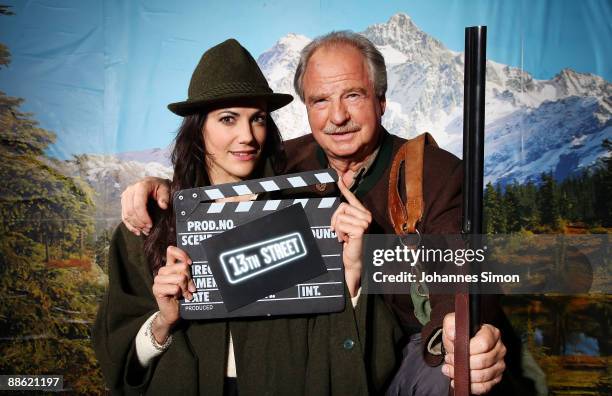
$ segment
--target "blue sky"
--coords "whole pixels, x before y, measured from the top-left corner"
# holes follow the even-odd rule
[[[273,46],[280,37],[291,32],[313,37],[331,30],[349,29],[360,31],[372,24],[386,22],[394,13],[407,13],[421,29],[440,40],[450,49],[463,51],[463,27],[473,25],[488,25],[488,58],[503,63],[521,67],[541,79],[551,77],[565,67],[596,74],[612,81],[612,6],[609,0],[514,0],[347,1],[326,0],[314,1],[167,1],[79,0],[67,1],[5,1],[1,3],[12,5],[15,16],[1,17],[0,39],[12,51],[12,65],[0,71],[0,89],[10,95],[25,98],[24,110],[33,112],[41,126],[58,134],[58,141],[50,151],[51,155],[67,159],[71,154],[87,152],[108,153],[163,147],[169,144],[181,119],[165,109],[166,103],[184,99],[192,70],[205,49],[229,37],[235,37],[256,56]]]

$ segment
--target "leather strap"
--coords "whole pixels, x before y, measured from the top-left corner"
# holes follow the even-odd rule
[[[422,220],[424,209],[423,186],[423,165],[424,149],[426,145],[438,146],[430,134],[426,132],[405,142],[393,158],[390,174],[388,196],[388,214],[396,234],[411,234],[417,232],[417,224]],[[456,335],[454,349],[454,396],[469,396],[470,392],[469,345],[469,295],[466,291],[455,295],[455,327]],[[404,189],[405,200],[401,197],[400,188]],[[403,169],[403,181],[400,173]]]
[[[395,232],[398,234],[404,234],[415,233],[417,224],[421,221],[424,211],[423,188],[423,165],[424,149],[426,145],[438,146],[432,136],[427,132],[408,140],[400,147],[393,160],[390,172],[388,199],[388,213]],[[402,199],[400,192],[400,186],[405,189],[405,200]],[[400,170],[403,166],[403,183],[400,183]]]

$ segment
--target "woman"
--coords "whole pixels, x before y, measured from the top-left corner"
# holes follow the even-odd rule
[[[176,238],[173,213],[170,209],[156,214],[155,228],[144,242],[121,225],[114,234],[109,257],[109,289],[99,311],[93,335],[94,347],[108,385],[113,393],[186,394],[239,394],[366,394],[372,389],[379,389],[389,379],[394,363],[394,342],[399,332],[386,310],[369,310],[365,301],[354,311],[349,298],[343,313],[285,318],[221,321],[184,321],[179,318],[178,299],[190,299],[195,289],[189,273],[190,260],[186,253],[174,246]],[[212,48],[204,54],[192,77],[187,101],[168,105],[171,111],[185,117],[177,135],[172,156],[174,174],[171,186],[172,192],[187,188],[260,177],[282,168],[281,139],[269,113],[289,103],[292,96],[273,93],[252,56],[233,39]],[[333,216],[331,225],[344,245],[343,255],[347,285],[351,297],[358,297],[361,266],[361,237],[371,220],[370,214],[344,186],[340,186],[349,203],[342,204]],[[370,350],[376,350],[379,359],[364,361]],[[384,340],[378,343],[364,340],[367,326],[369,339]]]

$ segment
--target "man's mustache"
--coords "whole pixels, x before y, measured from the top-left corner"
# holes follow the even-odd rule
[[[324,133],[329,135],[356,132],[361,129],[361,125],[356,123],[353,121],[349,121],[346,125],[340,126],[333,125],[328,125],[321,131]]]

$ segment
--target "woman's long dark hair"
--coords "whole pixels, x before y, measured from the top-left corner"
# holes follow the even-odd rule
[[[153,217],[153,228],[144,243],[145,256],[154,275],[165,264],[167,247],[171,245],[176,246],[176,236],[175,217],[172,205],[172,199],[177,191],[190,188],[210,185],[210,180],[207,173],[206,156],[206,150],[202,131],[206,117],[206,112],[184,117],[183,121],[174,140],[174,146],[171,156],[173,167],[173,178],[170,185],[170,195],[171,199],[167,210],[161,210],[155,202],[151,202],[148,209]],[[277,127],[268,113],[267,120],[266,138],[260,159],[252,176],[261,177],[266,160],[270,162],[275,173],[281,171],[284,165],[285,159],[281,136]]]

